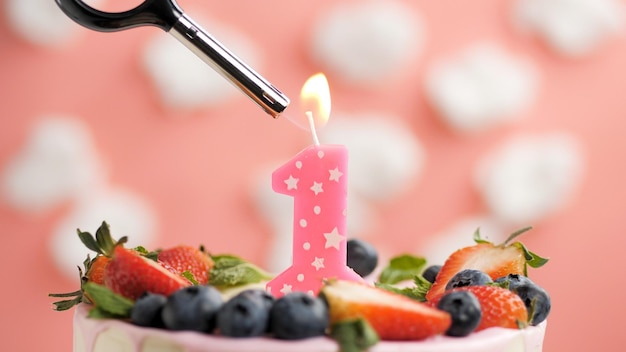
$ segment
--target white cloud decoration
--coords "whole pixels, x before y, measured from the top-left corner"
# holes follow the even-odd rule
[[[582,146],[575,136],[562,132],[555,132],[533,135],[520,135],[512,138],[479,161],[476,170],[476,185],[492,215],[507,223],[523,226],[531,226],[563,208],[572,198],[581,183],[584,170],[584,160]]]
[[[529,107],[536,97],[539,83],[539,74],[529,60],[509,54],[495,44],[487,43],[480,43],[471,46],[455,57],[435,62],[427,71],[425,84],[427,98],[449,125],[457,131],[473,133],[486,130],[521,117],[523,110]]]
[[[150,205],[140,197],[132,192],[109,184],[108,174],[101,156],[97,151],[89,127],[81,120],[70,116],[48,114],[40,118],[28,136],[25,146],[8,162],[2,178],[2,191],[3,201],[10,206],[24,213],[38,214],[48,211],[64,202],[71,205],[71,210],[56,226],[49,243],[52,256],[60,271],[75,280],[77,274],[76,265],[83,262],[88,251],[78,238],[76,232],[76,228],[93,233],[102,221],[107,221],[113,229],[115,237],[129,235],[131,244],[149,245],[157,225],[157,219]]]
[[[59,7],[54,0],[7,0],[4,5],[6,9],[7,22],[12,30],[23,39],[33,44],[45,47],[57,47],[70,41],[78,35],[81,29],[79,25],[66,16]],[[102,0],[88,0],[84,1],[92,6],[97,6]]]
[[[192,109],[217,105],[235,96],[240,93],[231,83],[172,36],[161,34],[149,41],[143,52],[143,64],[149,77],[154,84],[165,106],[176,108]],[[203,21],[211,24],[210,30],[205,27],[216,39],[255,70],[259,70],[262,63],[260,51],[252,41],[242,33],[237,30],[213,21]]]
[[[555,50],[564,55],[572,57],[577,57],[589,54],[602,44],[617,35],[623,34],[626,22],[626,4],[620,0],[518,0],[514,8],[514,21],[518,28],[524,32],[537,34]]]
[[[37,213],[45,211],[63,202],[76,198],[103,183],[106,175],[106,168],[97,151],[89,129],[81,120],[71,117],[59,115],[46,115],[41,118],[32,129],[24,146],[7,164],[2,179],[2,192],[3,200],[9,205],[24,212]]]
[[[335,75],[351,83],[375,83],[397,73],[402,66],[414,61],[424,44],[425,36],[423,22],[413,7],[398,1],[365,1],[348,4],[338,2],[314,25],[312,37],[312,54],[314,59],[324,65]]]
[[[113,238],[118,239],[123,236],[129,236],[128,248],[140,245],[148,247],[155,241],[155,234],[158,222],[151,206],[139,196],[128,190],[111,186],[104,188],[96,189],[77,200],[70,214],[60,221],[53,231],[49,249],[56,264],[60,271],[71,279],[76,278],[77,274],[76,266],[84,261],[88,253],[93,259],[95,253],[86,248],[77,235],[77,229],[89,232],[93,235],[102,222],[106,221],[110,226]]]

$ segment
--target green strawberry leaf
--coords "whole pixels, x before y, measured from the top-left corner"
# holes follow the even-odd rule
[[[89,232],[85,232],[77,229],[78,236],[82,243],[89,249],[101,255],[111,256],[115,247],[115,246],[123,244],[127,242],[128,238],[124,236],[117,241],[114,241],[111,235],[108,225],[104,220],[96,232],[95,238]]]
[[[360,352],[365,351],[379,342],[379,337],[377,333],[365,319],[359,318],[360,319],[347,320],[335,323],[331,327],[329,336],[339,344],[340,348],[340,352]]]
[[[538,268],[541,267],[546,264],[549,260],[549,258],[545,258],[541,257],[534,253],[526,250],[528,254],[527,258],[527,263],[529,265],[534,268]],[[532,258],[528,259],[530,257]]]
[[[194,275],[188,270],[185,271],[180,274],[187,279],[194,285],[199,285],[198,281],[196,280]]]
[[[116,293],[115,293],[106,287],[101,285],[89,282],[83,286],[84,291],[91,299],[95,305],[95,307],[89,315],[90,317],[119,318],[129,318],[131,310],[135,302]]]
[[[421,301],[426,301],[426,296],[427,292],[431,289],[432,283],[427,280],[420,274],[420,275],[414,277],[414,282],[416,286],[413,289],[413,293],[416,298],[417,299]]]
[[[82,243],[89,249],[97,253],[102,254],[103,254],[97,242],[93,236],[88,232],[84,232],[79,229],[77,229],[77,233]]]
[[[379,282],[383,284],[388,284],[392,285],[402,281],[413,279],[416,275],[420,275],[426,263],[426,259],[406,254],[395,257],[391,259],[389,265],[385,268],[383,270],[379,276]]]
[[[546,264],[549,260],[549,258],[545,258],[538,255],[528,250],[526,246],[520,242],[516,242],[512,245],[516,246],[522,250],[524,254],[526,262],[526,264],[532,267],[533,268],[539,268]]]
[[[81,289],[73,292],[65,293],[49,293],[48,296],[50,297],[63,298],[70,298],[70,299],[53,302],[54,310],[61,311],[67,310],[78,304],[82,303],[86,303],[90,304],[92,303],[83,293],[82,288],[87,281],[87,278],[83,275],[83,271],[79,266],[78,271],[81,287]],[[89,271],[92,261],[88,253],[83,263],[85,269],[85,273]]]
[[[506,245],[513,240],[522,234],[532,229],[532,227],[530,226],[526,226],[528,227],[525,227],[516,231],[509,235],[509,237],[505,240],[504,245]]]
[[[112,253],[115,243],[112,238],[110,231],[109,225],[104,221],[103,221],[100,227],[96,231],[95,237],[98,244],[102,251],[102,254]]]
[[[152,252],[150,252],[143,246],[137,246],[133,248],[132,249],[140,254],[145,257],[149,255]]]
[[[271,279],[272,275],[261,269],[257,266],[238,257],[231,255],[217,255],[211,257],[214,262],[214,266],[210,271],[209,280],[209,284],[220,288],[224,288],[260,282],[262,281]]]
[[[426,295],[432,284],[420,275],[416,275],[413,279],[415,286],[403,287],[402,288],[389,284],[379,283],[375,283],[375,286],[407,297],[421,302],[426,302]]]
[[[158,255],[160,252],[160,250],[150,251],[148,251],[145,247],[141,246],[137,246],[137,247],[132,248],[141,255],[153,261],[157,262],[158,260]]]
[[[48,294],[49,297],[62,298],[69,298],[71,299],[56,301],[58,302],[53,302],[54,310],[61,311],[67,310],[83,301],[83,294],[81,289],[76,291],[67,293],[57,293],[59,294],[52,293]]]
[[[485,243],[489,244],[491,242],[487,240],[482,238],[480,232],[480,228],[477,228],[474,233],[473,236],[474,241],[478,244]]]

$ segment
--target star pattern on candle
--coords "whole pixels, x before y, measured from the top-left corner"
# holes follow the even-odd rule
[[[324,258],[315,257],[313,262],[310,264],[316,268],[316,271],[318,271],[323,268],[324,268]]]
[[[266,287],[275,297],[280,297],[289,292],[310,292],[316,295],[322,287],[326,278],[359,281],[364,280],[347,266],[346,246],[347,236],[345,210],[347,206],[347,149],[340,145],[312,145],[301,152],[290,162],[284,164],[272,173],[272,187],[274,191],[293,197],[293,238],[292,265],[267,283]]]
[[[329,174],[330,174],[329,180],[332,181],[339,182],[340,177],[344,175],[343,174],[341,171],[339,171],[338,167],[335,167],[335,169],[329,170]]]
[[[332,247],[337,249],[338,251],[340,248],[340,244],[344,239],[344,237],[340,234],[339,233],[337,227],[336,227],[329,233],[324,233],[324,237],[326,238],[325,248],[329,248]]]
[[[322,189],[323,184],[322,183],[314,182],[313,181],[313,185],[310,189],[317,195],[322,192],[323,192],[323,187]]]
[[[295,178],[291,175],[289,175],[289,178],[284,181],[287,186],[287,190],[292,190],[297,189],[297,184],[299,180],[298,178]]]
[[[285,283],[280,291],[280,292],[286,295],[287,294],[292,292],[292,285],[286,284]]]

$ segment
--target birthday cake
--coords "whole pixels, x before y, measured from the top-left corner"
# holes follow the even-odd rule
[[[347,263],[361,279],[323,278],[318,292],[293,291],[270,294],[269,283],[277,277],[234,255],[212,255],[203,249],[184,245],[152,251],[142,247],[125,248],[126,237],[113,240],[107,224],[103,223],[94,235],[78,230],[80,240],[97,255],[93,258],[87,257],[80,272],[81,289],[67,294],[49,294],[63,299],[53,304],[58,311],[75,307],[73,326],[73,351],[78,352],[118,351],[141,352],[182,352],[301,351],[305,352],[394,351],[420,352],[469,351],[541,351],[550,307],[550,299],[545,290],[528,278],[527,267],[539,267],[547,261],[528,250],[521,242],[512,242],[523,230],[512,234],[506,242],[497,245],[482,239],[478,231],[474,234],[477,244],[454,251],[443,264],[427,266],[423,258],[405,254],[395,257],[385,266],[379,266],[377,254],[371,245],[356,239],[350,240],[347,246]]]

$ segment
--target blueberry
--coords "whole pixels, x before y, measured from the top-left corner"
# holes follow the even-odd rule
[[[270,311],[270,330],[277,339],[294,340],[324,335],[329,323],[329,312],[325,301],[319,298],[304,292],[292,292],[276,300]]]
[[[508,276],[496,279],[495,282],[508,284],[508,289],[517,294],[523,301],[529,313],[529,320],[531,325],[537,325],[546,319],[551,309],[551,299],[546,291],[527,277],[523,275],[509,274]]]
[[[260,289],[249,289],[241,292],[232,298],[223,305],[217,314],[217,327],[222,335],[232,337],[249,337],[262,335],[268,330],[269,314],[271,308],[274,300],[273,296]]]
[[[445,289],[448,290],[459,287],[470,286],[478,286],[485,285],[493,281],[489,275],[482,271],[473,269],[464,269],[455,274],[447,283]]]
[[[435,282],[436,277],[441,269],[442,265],[432,265],[428,267],[427,267],[422,274],[422,277],[431,283]]]
[[[217,313],[223,303],[222,297],[217,289],[211,286],[194,285],[180,289],[169,296],[162,311],[162,319],[167,329],[174,330],[189,330],[205,332],[212,332],[215,327]]]
[[[372,273],[378,264],[378,254],[375,248],[369,243],[359,239],[350,239],[347,243],[347,265],[351,268],[358,274],[363,277],[364,277]]]
[[[480,304],[478,300],[474,294],[468,291],[454,291],[445,294],[437,304],[437,308],[447,312],[450,314],[452,321],[451,325],[445,333],[449,336],[461,337],[469,335],[473,331],[474,331],[481,321],[482,315]]]
[[[241,294],[252,295],[260,299],[267,308],[269,311],[273,305],[275,301],[275,297],[266,291],[262,289],[251,289],[241,292]]]
[[[146,327],[154,327],[163,328],[164,326],[161,316],[161,312],[167,300],[166,296],[159,294],[146,293],[146,294],[136,300],[131,311],[130,322],[136,325]]]

